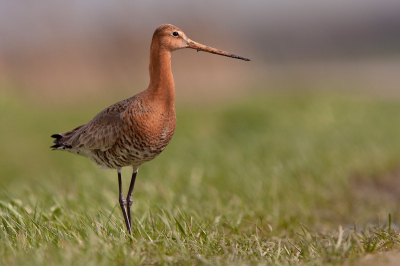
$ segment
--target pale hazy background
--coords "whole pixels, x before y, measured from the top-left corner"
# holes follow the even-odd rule
[[[343,0],[327,1],[306,0],[302,1],[179,1],[109,1],[101,0],[44,1],[0,0],[0,91],[6,91],[37,101],[56,103],[85,102],[89,96],[93,99],[112,96],[116,99],[123,99],[146,88],[148,81],[147,73],[149,46],[154,29],[161,24],[170,23],[180,27],[191,39],[210,46],[251,58],[251,63],[194,51],[189,49],[173,52],[173,69],[177,90],[178,102],[195,100],[199,101],[227,99],[266,90],[330,90],[372,94],[386,97],[400,96],[400,1]]]

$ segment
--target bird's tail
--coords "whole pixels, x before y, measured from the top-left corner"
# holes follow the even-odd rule
[[[56,139],[52,142],[56,144],[55,145],[49,147],[52,148],[54,150],[58,150],[62,149],[63,150],[68,149],[72,149],[72,141],[76,132],[83,126],[79,126],[71,131],[64,133],[54,134],[50,136],[53,138],[55,138]]]
[[[63,144],[61,140],[62,140],[63,136],[60,134],[54,134],[50,136],[53,138],[54,138],[56,139],[52,142],[56,144],[50,147],[51,148],[54,150],[61,149],[65,149],[65,145]]]

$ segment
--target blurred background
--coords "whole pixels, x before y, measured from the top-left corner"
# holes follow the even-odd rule
[[[67,104],[110,96],[117,100],[125,98],[146,88],[148,81],[147,67],[150,41],[155,28],[164,23],[177,25],[192,39],[201,43],[251,58],[251,62],[247,63],[189,50],[176,51],[173,56],[173,70],[176,82],[178,103],[186,101],[218,101],[266,90],[329,90],[368,93],[391,97],[400,95],[400,1],[357,0],[319,1],[315,0],[291,1],[180,1],[108,1],[100,0],[42,1],[26,1],[0,0],[0,91],[8,91],[41,103]]]

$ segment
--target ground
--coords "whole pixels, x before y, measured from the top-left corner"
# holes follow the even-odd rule
[[[51,134],[69,130],[88,121],[110,102],[96,102],[76,107],[39,105],[5,93],[0,96],[0,215],[0,265],[90,265],[161,264],[227,264],[322,265],[337,264],[356,265],[395,264],[400,255],[399,220],[400,126],[400,102],[396,99],[380,99],[375,97],[326,93],[277,93],[269,92],[221,104],[212,104],[205,107],[184,105],[178,106],[178,124],[174,138],[163,154],[140,168],[134,193],[133,214],[133,236],[126,235],[118,203],[117,171],[99,169],[86,158],[49,149]],[[123,169],[125,194],[130,180],[131,169]]]

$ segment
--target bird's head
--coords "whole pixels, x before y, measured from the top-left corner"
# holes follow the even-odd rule
[[[160,45],[159,46],[172,52],[173,51],[184,48],[189,48],[194,49],[198,51],[202,51],[225,56],[233,58],[241,59],[242,60],[249,61],[251,60],[234,54],[233,54],[220,50],[207,46],[201,44],[193,41],[186,36],[184,32],[175,26],[168,24],[163,24],[156,29],[153,35],[153,43],[156,42]]]

